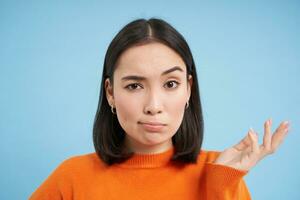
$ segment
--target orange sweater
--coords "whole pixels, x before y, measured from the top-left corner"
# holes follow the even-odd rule
[[[164,199],[181,200],[247,200],[251,198],[243,177],[249,171],[242,171],[229,167],[212,163],[220,153],[218,152],[201,150],[198,157],[197,164],[187,164],[180,168],[168,161],[174,152],[174,146],[172,148],[164,152],[156,154],[136,154],[128,160],[122,163],[109,166],[105,165],[98,157],[96,153],[93,153],[71,157],[62,162],[52,173],[36,190],[28,199],[33,200],[98,200],[102,199],[109,200],[160,200]]]

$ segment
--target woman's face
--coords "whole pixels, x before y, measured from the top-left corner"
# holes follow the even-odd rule
[[[107,99],[110,105],[114,105],[119,123],[126,133],[125,142],[126,147],[137,153],[158,153],[166,150],[172,146],[172,137],[176,132],[180,126],[182,121],[186,104],[190,96],[190,90],[192,83],[192,78],[190,74],[189,81],[186,80],[186,65],[179,55],[172,49],[161,43],[153,42],[146,44],[132,47],[123,52],[116,63],[116,69],[114,73],[113,91],[108,78],[105,82],[105,86]],[[161,126],[153,126],[145,124],[153,122],[164,124]]]

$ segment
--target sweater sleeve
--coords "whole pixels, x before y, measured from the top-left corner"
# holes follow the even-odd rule
[[[67,200],[72,199],[72,185],[71,178],[68,174],[71,168],[70,165],[70,159],[67,159],[58,166],[31,195],[28,200]]]
[[[209,162],[205,164],[205,195],[207,200],[251,200],[250,194],[243,178],[249,171],[244,171],[240,170],[230,167],[222,165]]]

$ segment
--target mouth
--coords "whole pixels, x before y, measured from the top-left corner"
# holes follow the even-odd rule
[[[149,132],[161,132],[164,128],[167,125],[159,122],[139,122],[139,124],[141,124],[144,129]]]
[[[139,122],[140,124],[144,124],[154,126],[165,126],[166,124],[158,122]]]

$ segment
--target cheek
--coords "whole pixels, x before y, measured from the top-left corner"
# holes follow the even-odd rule
[[[177,131],[182,123],[183,118],[185,110],[187,95],[186,91],[182,90],[175,92],[164,93],[166,95],[162,95],[160,100],[162,104],[163,114],[158,117],[168,123],[168,125],[165,134],[161,135],[163,137],[160,139],[169,139],[174,136],[174,135]],[[135,105],[139,105],[138,101],[137,104]]]
[[[168,112],[172,113],[173,114],[177,113],[178,114],[174,116],[176,116],[183,112],[184,110],[187,99],[187,92],[184,88],[185,86],[179,90],[171,95],[167,96],[165,96],[166,102],[167,103],[166,105],[168,108]]]
[[[121,126],[125,130],[129,128],[131,129],[130,125],[131,126],[136,124],[138,119],[137,118],[140,114],[139,112],[138,103],[136,98],[133,98],[128,95],[127,96],[124,92],[118,91],[117,96],[115,96],[115,104],[117,108],[117,116]]]
[[[180,95],[179,95],[173,98],[169,98],[168,103],[168,115],[169,115],[171,119],[171,123],[173,127],[173,129],[177,129],[174,131],[178,131],[177,130],[181,124],[184,114],[186,102],[186,98],[185,98],[184,94]]]

